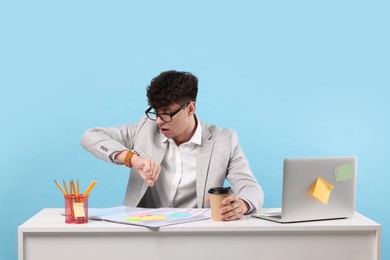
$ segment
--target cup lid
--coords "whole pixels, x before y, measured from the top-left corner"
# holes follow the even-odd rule
[[[208,190],[208,193],[213,194],[231,194],[232,192],[232,191],[231,187],[213,187]]]

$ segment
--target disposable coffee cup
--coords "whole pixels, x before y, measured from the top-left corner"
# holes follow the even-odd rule
[[[210,188],[208,191],[210,200],[211,212],[211,219],[215,221],[223,221],[223,219],[219,211],[223,206],[222,204],[222,200],[233,193],[231,188],[229,187],[213,187],[215,188]]]

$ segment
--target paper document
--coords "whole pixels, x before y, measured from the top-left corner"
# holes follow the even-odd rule
[[[206,208],[139,208],[135,207],[117,206],[119,207],[101,208],[93,208],[89,209],[89,219],[107,221],[117,223],[127,224],[154,228],[164,226],[209,219],[210,217],[210,209]]]

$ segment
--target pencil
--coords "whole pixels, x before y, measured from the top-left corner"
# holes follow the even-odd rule
[[[85,197],[89,195],[89,194],[92,190],[96,184],[97,182],[96,178],[89,186],[86,191],[83,195]]]
[[[65,180],[63,180],[64,188],[67,196],[69,194],[68,191],[67,186]]]
[[[77,193],[74,183],[74,181],[72,178],[71,182],[71,186],[73,191],[73,194],[76,198],[78,196]]]
[[[77,196],[80,196],[80,187],[79,180],[77,180]]]
[[[54,181],[59,189],[60,189],[65,196],[67,195],[67,194],[55,179],[54,180]]]
[[[71,179],[69,183],[70,190],[70,194],[68,194],[72,196],[73,194],[73,188],[71,184]]]

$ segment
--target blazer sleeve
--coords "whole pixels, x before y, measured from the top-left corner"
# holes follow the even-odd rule
[[[92,128],[85,131],[81,138],[80,143],[82,147],[96,157],[103,160],[107,162],[114,163],[111,158],[113,154],[120,151],[133,149],[135,137],[137,134],[139,128],[145,123],[146,119],[144,117],[138,124],[126,125],[127,126],[109,127],[105,128],[101,127]]]
[[[235,131],[232,131],[230,143],[230,157],[228,165],[227,174],[226,178],[233,187],[234,193],[238,196],[245,199],[251,203],[254,208],[252,211],[254,211],[262,207],[264,200],[264,194],[262,189],[251,170],[249,166],[249,163],[239,143],[237,135]]]

